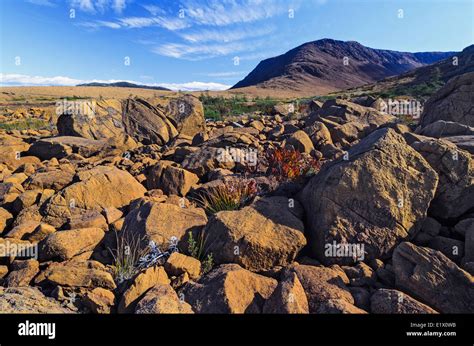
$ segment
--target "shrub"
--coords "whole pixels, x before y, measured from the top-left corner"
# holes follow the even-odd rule
[[[188,242],[188,251],[191,256],[197,259],[201,262],[201,273],[204,274],[210,271],[214,265],[213,258],[213,253],[208,253],[205,248],[206,240],[205,230],[201,230],[198,234],[195,240],[193,234],[190,230],[188,234],[189,235]]]
[[[134,277],[140,270],[139,261],[146,252],[146,248],[142,246],[144,238],[134,234],[122,232],[115,232],[116,238],[116,245],[114,250],[109,249],[114,261],[112,265],[114,278],[116,282],[121,283]]]
[[[270,174],[275,176],[280,181],[296,180],[298,178],[317,173],[320,168],[320,162],[308,155],[304,155],[295,149],[279,148],[278,149],[270,150],[266,152],[265,156],[269,166],[268,170]]]
[[[254,179],[246,179],[244,180],[235,180],[227,181],[220,185],[211,188],[197,197],[195,199],[199,206],[203,208],[208,214],[213,214],[225,210],[236,210],[247,204],[249,202],[258,194],[258,187]]]

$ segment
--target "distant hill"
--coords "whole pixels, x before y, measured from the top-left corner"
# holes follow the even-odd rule
[[[96,82],[90,83],[79,84],[76,86],[80,86],[101,87],[114,87],[133,88],[150,89],[155,90],[170,91],[170,89],[164,88],[165,87],[140,85],[128,82],[122,81],[124,82],[104,83],[100,83]]]
[[[352,88],[377,81],[388,77],[397,75],[438,61],[452,56],[455,52],[432,52],[410,53],[368,48],[355,41],[341,41],[329,39],[324,39],[306,43],[289,51],[282,55],[261,61],[254,70],[243,79],[231,88],[234,89],[255,86],[261,88],[289,90],[305,92],[312,91],[314,95]],[[348,64],[343,64],[345,59]]]
[[[421,67],[400,75],[384,79],[375,83],[346,91],[349,92],[364,94],[371,93],[389,97],[393,96],[408,95],[418,97],[428,97],[441,87],[450,79],[456,76],[470,72],[474,72],[474,44],[467,47],[461,52],[453,56],[430,65]]]

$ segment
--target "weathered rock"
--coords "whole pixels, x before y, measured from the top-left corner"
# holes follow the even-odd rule
[[[13,220],[13,215],[9,212],[3,208],[0,208],[0,233],[2,233]]]
[[[153,144],[164,145],[179,134],[174,126],[161,110],[142,99],[127,99],[123,101],[123,115],[122,119],[125,132],[131,136],[136,140],[144,143],[145,144]]]
[[[464,254],[464,242],[457,239],[450,238],[442,236],[436,236],[427,243],[427,247],[437,250],[444,254],[447,257],[453,261],[460,261]]]
[[[420,120],[420,126],[424,127],[439,120],[450,121],[474,127],[474,110],[472,106],[474,103],[474,72],[463,74],[453,78],[445,85],[440,89],[425,103],[423,113]]]
[[[396,285],[414,297],[443,313],[468,313],[474,311],[474,279],[471,275],[460,268],[453,262],[440,252],[432,249],[422,247],[418,247],[408,242],[403,242],[395,250],[393,254],[393,264],[396,281]]]
[[[197,283],[191,282],[185,286],[183,292],[185,301],[188,302],[196,313],[261,313],[265,300],[270,297],[277,285],[277,281],[248,271],[236,264],[225,264],[216,268],[206,275],[202,277]]]
[[[106,269],[104,265],[96,261],[80,261],[73,260],[65,262],[53,262],[35,278],[35,283],[40,285],[45,284],[56,285],[70,287],[79,287],[92,288],[101,287],[109,289],[115,289],[116,287],[115,283],[110,273]]]
[[[303,153],[310,153],[314,148],[313,144],[309,136],[303,131],[300,130],[295,132],[290,136],[286,139],[285,143],[286,145],[290,145],[296,150]]]
[[[392,289],[378,289],[371,297],[370,303],[371,305],[371,313],[382,314],[437,314],[435,310],[400,291]]]
[[[303,287],[308,300],[309,308],[309,313],[364,313],[364,311],[354,306],[354,300],[349,290],[344,283],[341,275],[336,271],[326,267],[305,265],[294,265],[285,269],[290,272],[294,272],[297,276]]]
[[[193,313],[191,306],[187,303],[179,299],[176,293],[170,285],[161,284],[157,284],[147,292],[143,298],[139,302],[135,310],[135,313],[140,314],[180,314],[182,313],[189,314]]]
[[[50,234],[45,240],[40,243],[40,257],[41,261],[53,259],[58,259],[63,261],[85,252],[93,250],[101,242],[105,235],[105,232],[99,228],[82,228],[84,229],[79,229],[60,231]]]
[[[152,240],[159,246],[167,246],[173,236],[180,240],[190,232],[198,231],[204,227],[207,222],[207,218],[203,209],[197,208],[182,208],[174,204],[147,202],[138,208],[134,209],[126,216],[122,231],[129,232],[148,236],[150,240]]]
[[[237,211],[221,211],[214,215],[210,220],[205,230],[208,241],[208,251],[213,253],[215,263],[237,263],[247,270],[258,271],[269,269],[277,265],[286,265],[291,263],[299,252],[306,244],[306,240],[304,236],[304,226],[301,220],[302,210],[298,202],[293,201],[293,205],[286,197],[268,197],[259,199],[249,206]]]
[[[28,286],[33,279],[39,271],[39,261],[32,259],[27,260],[16,260],[12,263],[9,274],[5,281],[7,287],[15,287]]]
[[[192,257],[181,254],[177,252],[173,252],[168,259],[164,266],[165,269],[169,276],[179,276],[183,274],[183,273],[187,273],[191,279],[195,280],[199,278],[201,271],[201,265],[200,261]]]
[[[84,209],[94,209],[99,210],[109,207],[113,207],[120,208],[126,206],[133,200],[143,196],[146,190],[137,180],[127,172],[114,167],[98,166],[90,170],[81,172],[79,176],[81,181],[73,184],[67,187],[51,198],[42,211],[43,215],[47,216],[46,221],[55,226],[61,226],[71,215],[73,208]]]
[[[191,188],[194,185],[199,181],[199,177],[195,174],[177,166],[176,163],[169,161],[161,161],[152,168],[147,176],[147,183],[148,189],[161,189],[166,195],[177,194],[175,195],[185,196]]]
[[[293,313],[297,314],[302,313],[309,313],[308,301],[304,289],[295,273],[290,273],[288,276],[282,279],[270,297],[265,303],[263,310],[264,313],[271,313],[284,314]]]
[[[60,159],[74,153],[76,153],[84,157],[90,157],[99,153],[104,149],[106,142],[92,139],[70,136],[61,136],[59,137],[43,138],[33,143],[29,149],[28,153],[41,159],[42,160],[49,160],[53,158]]]
[[[178,134],[192,137],[199,133],[202,133],[206,132],[206,126],[203,107],[199,99],[191,95],[186,95],[181,97],[172,99],[170,101],[165,108],[165,113],[179,133]]]
[[[417,132],[422,135],[425,136],[437,138],[447,137],[454,136],[459,136],[474,135],[474,127],[472,127],[455,122],[449,121],[439,120],[434,122],[427,125]]]
[[[158,284],[168,285],[170,281],[163,267],[155,266],[149,268],[137,275],[137,276],[133,281],[131,285],[124,293],[120,302],[118,306],[118,313],[133,313],[135,309],[136,305],[143,296],[149,289]]]
[[[31,242],[39,242],[44,239],[49,235],[55,232],[57,230],[52,226],[44,223],[40,223],[35,229],[32,233],[27,236],[26,239],[27,240]]]
[[[61,306],[59,302],[51,298],[46,297],[37,287],[12,287],[6,288],[0,287],[0,311],[3,313],[12,313],[16,314],[23,313],[37,314],[60,313],[73,313],[74,311]]]
[[[313,252],[323,263],[334,263],[349,264],[354,262],[353,253],[343,253],[342,257],[327,250],[334,250],[334,242],[338,247],[342,244],[351,245],[364,244],[365,259],[385,258],[389,255],[398,242],[417,231],[418,224],[425,218],[429,204],[433,197],[437,184],[437,174],[419,154],[405,143],[404,139],[391,129],[381,129],[371,134],[349,150],[347,160],[342,158],[326,165],[306,186],[299,197],[306,211],[310,245]]]
[[[113,292],[104,288],[98,287],[86,293],[83,299],[83,302],[93,313],[106,314],[110,313],[115,301],[115,296]]]
[[[453,144],[447,141],[439,139],[421,139],[412,143],[412,147],[420,153],[439,175],[439,182],[434,199],[431,204],[429,212],[436,217],[444,219],[457,217],[474,207],[474,161],[469,153],[459,149]]]
[[[92,107],[86,109],[82,112],[68,112],[68,110],[64,110],[63,114],[58,117],[57,126],[58,131],[61,136],[77,136],[96,140],[123,136],[124,132],[122,121],[122,106],[120,100],[112,99],[106,100],[92,100]]]
[[[73,213],[69,219],[68,217],[67,227],[68,229],[91,228],[99,228],[105,231],[109,229],[105,218],[99,211],[95,210],[81,210],[77,213]]]
[[[64,188],[72,183],[75,173],[73,170],[50,169],[43,171],[39,171],[35,173],[29,177],[25,184],[25,188],[33,190],[38,189],[42,190],[45,189],[52,189],[58,191]]]

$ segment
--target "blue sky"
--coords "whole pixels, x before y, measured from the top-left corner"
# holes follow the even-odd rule
[[[264,0],[0,0],[1,39],[0,68],[1,85],[74,85],[81,82],[126,80],[149,85],[161,85],[176,89],[224,89],[238,82],[256,66],[260,60],[281,54],[303,43],[323,38],[357,41],[369,47],[413,52],[424,51],[459,51],[474,42],[474,0]]]

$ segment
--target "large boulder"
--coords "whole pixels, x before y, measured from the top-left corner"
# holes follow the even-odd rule
[[[474,128],[474,109],[472,106],[474,103],[474,72],[470,72],[453,78],[439,90],[425,103],[423,112],[420,121],[420,126],[422,128],[439,120],[455,122],[469,126]]]
[[[324,166],[319,173],[306,186],[299,197],[306,211],[309,241],[313,253],[324,263],[335,263],[350,264],[357,260],[387,258],[397,243],[415,233],[419,224],[426,216],[427,209],[434,195],[438,180],[437,174],[419,153],[406,144],[405,140],[392,129],[381,129],[371,134],[349,150],[346,156]],[[353,253],[356,245],[363,253]]]
[[[393,267],[395,275],[396,286],[405,291],[414,297],[443,313],[472,313],[474,310],[474,277],[470,274],[460,268],[453,262],[439,251],[423,247],[419,247],[407,242],[403,242],[397,247],[393,254]]]
[[[427,313],[434,314],[438,313],[435,310],[400,291],[392,289],[379,289],[371,296],[370,300],[371,312],[378,314],[425,314]]]
[[[98,140],[99,139],[116,138],[124,135],[124,130],[122,122],[122,105],[120,100],[108,99],[104,100],[92,100],[92,106],[82,111],[77,111],[73,112],[66,109],[59,117],[57,123],[58,132],[60,136],[75,136]]]
[[[302,209],[298,202],[284,197],[269,197],[256,200],[253,204],[238,211],[220,211],[210,219],[205,231],[207,238],[207,249],[213,256],[216,263],[237,263],[243,267],[252,271],[266,270],[278,265],[287,265],[291,263],[299,252],[306,244],[306,240],[304,236],[304,225],[300,218],[302,214]]]
[[[28,154],[39,158],[42,160],[49,160],[53,158],[60,159],[74,153],[76,153],[84,157],[89,157],[97,154],[106,147],[106,142],[103,140],[96,140],[85,138],[70,136],[58,136],[60,137],[43,138],[33,143],[29,149]]]
[[[151,105],[151,104],[142,99],[127,99],[123,101],[123,115],[122,119],[125,132],[131,136],[136,140],[144,143],[145,144],[153,144],[164,145],[179,134],[178,133],[175,127],[160,109]]]
[[[165,107],[165,114],[171,121],[176,128],[180,135],[192,137],[199,133],[204,133],[206,130],[206,126],[203,107],[199,99],[191,95],[186,95],[181,97],[171,99]]]
[[[305,292],[308,301],[310,313],[365,313],[365,311],[358,308],[354,305],[355,301],[351,293],[344,283],[345,278],[344,274],[327,267],[307,265],[293,265],[285,269],[284,275],[288,275],[291,273],[295,273]]]
[[[430,214],[443,219],[454,218],[459,216],[474,207],[474,161],[469,153],[456,147],[457,146],[445,140],[419,137],[419,140],[412,143],[412,147],[420,153],[439,175],[439,183],[436,192],[435,197],[430,206]]]
[[[140,314],[178,314],[183,313],[192,314],[193,312],[191,306],[183,300],[180,300],[176,293],[170,285],[161,284],[157,284],[147,292],[143,298],[139,302],[135,310],[135,313]]]
[[[197,282],[191,282],[186,285],[182,293],[186,302],[190,304],[195,312],[200,313],[261,313],[266,299],[270,297],[277,285],[277,281],[271,278],[256,274],[244,269],[236,264],[225,264],[216,268]]]
[[[146,190],[132,175],[127,172],[114,167],[98,166],[90,170],[80,172],[77,176],[80,181],[70,185],[55,195],[46,203],[42,209],[42,214],[46,216],[47,222],[54,226],[62,226],[65,222],[76,210],[84,209],[88,210],[92,209],[99,210],[110,207],[121,208],[126,206],[133,200],[140,197],[143,197]]]
[[[102,287],[108,289],[115,289],[116,285],[111,274],[110,274],[105,266],[99,262],[90,260],[90,261],[71,260],[64,262],[53,262],[35,278],[35,283],[41,285],[56,285],[68,287],[78,287],[89,288]]]
[[[270,297],[265,303],[263,310],[264,313],[269,313],[284,314],[293,313],[297,314],[302,313],[309,313],[308,301],[304,289],[295,273],[290,273],[286,277],[282,278],[278,285]]]
[[[146,202],[139,207],[134,209],[126,216],[123,227],[123,232],[145,236],[152,240],[159,246],[167,247],[173,236],[180,240],[186,236],[190,232],[200,231],[207,224],[207,218],[203,209],[199,208],[182,208],[176,205],[167,203]]]
[[[82,229],[77,229],[61,231],[52,233],[40,243],[40,259],[43,261],[52,259],[67,260],[82,253],[93,250],[101,242],[105,235],[105,232],[99,228],[84,228]]]
[[[73,313],[74,311],[62,306],[59,302],[51,298],[46,297],[37,287],[31,287],[28,286],[24,287],[12,287],[6,288],[0,287],[0,313],[23,314],[44,314],[55,313],[59,314],[64,313]]]
[[[118,307],[118,313],[133,313],[137,304],[147,291],[156,285],[169,285],[170,282],[166,272],[163,267],[155,266],[146,269],[135,277],[129,288],[124,293]]]
[[[174,194],[184,196],[190,191],[191,187],[199,181],[199,176],[180,167],[174,162],[163,160],[151,168],[147,176],[147,185],[149,189],[161,189],[165,194],[169,195]]]

